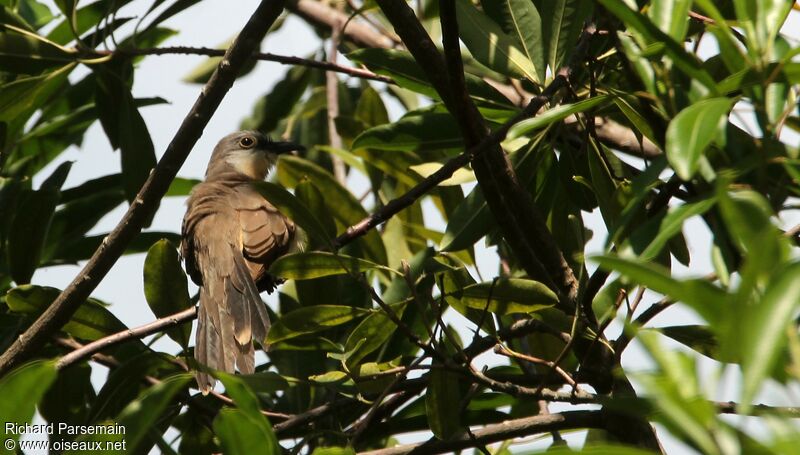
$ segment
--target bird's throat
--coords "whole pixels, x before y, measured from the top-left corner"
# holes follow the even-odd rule
[[[247,176],[255,180],[263,180],[266,176],[271,164],[264,153],[249,151],[239,151],[231,153],[226,159],[226,162],[238,172]]]

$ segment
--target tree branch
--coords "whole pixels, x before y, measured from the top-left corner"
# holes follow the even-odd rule
[[[115,263],[133,238],[139,233],[145,222],[149,219],[208,122],[245,64],[283,9],[284,1],[263,0],[226,53],[173,138],[162,158],[150,175],[118,224],[92,256],[79,274],[42,314],[0,357],[0,377],[38,351],[53,334],[67,323],[79,306],[85,301]]]
[[[255,52],[251,56],[254,60],[269,61],[289,65],[305,66],[331,72],[346,74],[350,76],[395,85],[394,80],[389,77],[376,74],[366,69],[349,67],[331,62],[327,62],[292,56],[287,56],[270,53]],[[171,46],[167,47],[132,49],[123,48],[112,51],[97,52],[102,55],[120,54],[134,56],[142,56],[151,55],[155,56],[180,54],[187,55],[202,55],[212,57],[223,57],[226,50],[203,47]]]
[[[310,0],[289,0],[286,6],[288,10],[296,14],[308,22],[320,26],[324,26],[331,29],[347,22],[347,26],[343,31],[343,36],[361,47],[374,48],[394,48],[396,43],[390,38],[380,33],[369,26],[357,21],[348,21],[348,16],[323,2]]]
[[[141,326],[116,333],[86,344],[64,356],[60,358],[56,364],[56,368],[60,370],[89,357],[105,349],[131,340],[136,339],[192,321],[197,317],[197,308],[193,306],[178,313],[162,318]]]
[[[460,451],[464,449],[506,440],[518,437],[563,430],[589,428],[603,428],[605,423],[602,413],[598,411],[568,411],[561,413],[546,415],[540,415],[513,420],[487,426],[482,429],[473,431],[471,435],[463,434],[447,441],[432,439],[424,443],[399,445],[391,448],[362,452],[359,455],[404,455],[412,452],[417,455],[435,454]]]

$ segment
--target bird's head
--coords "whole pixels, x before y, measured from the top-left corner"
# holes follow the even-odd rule
[[[214,171],[230,168],[255,180],[263,180],[272,166],[276,165],[279,155],[295,151],[302,151],[305,147],[289,142],[274,141],[262,133],[255,131],[240,131],[228,135],[219,141],[212,154],[206,175],[211,175]]]

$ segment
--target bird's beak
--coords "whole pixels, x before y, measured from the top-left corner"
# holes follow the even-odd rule
[[[299,152],[303,152],[307,149],[304,146],[290,142],[273,142],[269,145],[270,151],[278,155],[285,154],[296,151]]]

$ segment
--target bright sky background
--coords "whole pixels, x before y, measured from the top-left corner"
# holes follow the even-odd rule
[[[204,60],[202,56],[168,55],[148,57],[138,66],[133,92],[135,97],[164,97],[170,104],[143,108],[142,112],[160,157],[199,93],[200,86],[181,82],[182,78]],[[261,61],[254,71],[237,81],[210,122],[203,135],[179,173],[182,177],[202,179],[211,150],[219,138],[237,129],[241,120],[249,115],[256,100],[271,88],[290,67]],[[259,2],[252,0],[227,1],[207,0],[169,20],[163,25],[181,32],[162,45],[178,45],[214,47],[228,40],[240,30]],[[155,320],[144,298],[142,282],[143,254],[122,257],[92,295],[112,304],[111,311],[131,328]],[[72,148],[44,170],[34,180],[35,187],[59,164],[67,159],[75,161],[65,187],[69,188],[92,178],[119,172],[119,157],[111,148],[98,122],[87,132],[82,149]],[[306,56],[317,49],[319,41],[302,20],[291,16],[279,31],[270,35],[262,45],[262,51],[285,55]],[[151,229],[178,232],[185,209],[183,198],[168,198],[163,200]],[[33,279],[34,284],[52,286],[64,289],[80,270],[78,266],[59,266],[38,270]],[[704,260],[711,235],[699,220],[692,220],[684,228],[691,251]],[[601,252],[605,236],[599,216],[596,211],[592,214],[584,214],[587,225],[595,231],[588,251]],[[658,325],[686,324],[699,321],[689,310],[672,309],[657,320]],[[634,343],[624,357],[626,368],[640,371],[650,363],[643,351]],[[495,275],[497,268],[496,256],[480,246],[478,257],[480,268],[485,277]],[[118,221],[127,207],[119,207],[102,220],[92,234],[108,232]],[[737,375],[729,371],[718,399],[734,399],[737,395]],[[772,393],[762,397],[766,403],[799,405],[800,390],[795,390],[794,398]],[[140,16],[150,2],[132,2],[134,8],[127,7],[117,16]],[[700,261],[692,265],[691,275],[702,275],[711,271],[710,264]],[[470,327],[457,314],[448,319],[455,323],[466,340]],[[671,438],[663,438],[669,453],[683,453],[686,449]],[[440,223],[431,227],[444,230],[442,220],[428,206],[424,213],[428,221]],[[155,346],[168,352],[177,352],[177,346],[165,337]],[[106,369],[94,367],[93,380],[96,386],[104,382]],[[798,20],[796,16],[787,28],[793,36],[798,37]],[[614,338],[620,330],[613,326],[606,332]],[[275,296],[264,295],[266,302],[275,302]],[[686,274],[687,270],[677,267],[676,274]],[[703,360],[710,374],[712,362]],[[570,442],[582,440],[582,437],[569,437]],[[643,307],[652,302],[655,298],[645,299]],[[76,75],[84,75],[87,70],[81,69]],[[549,443],[548,437],[541,443]]]

